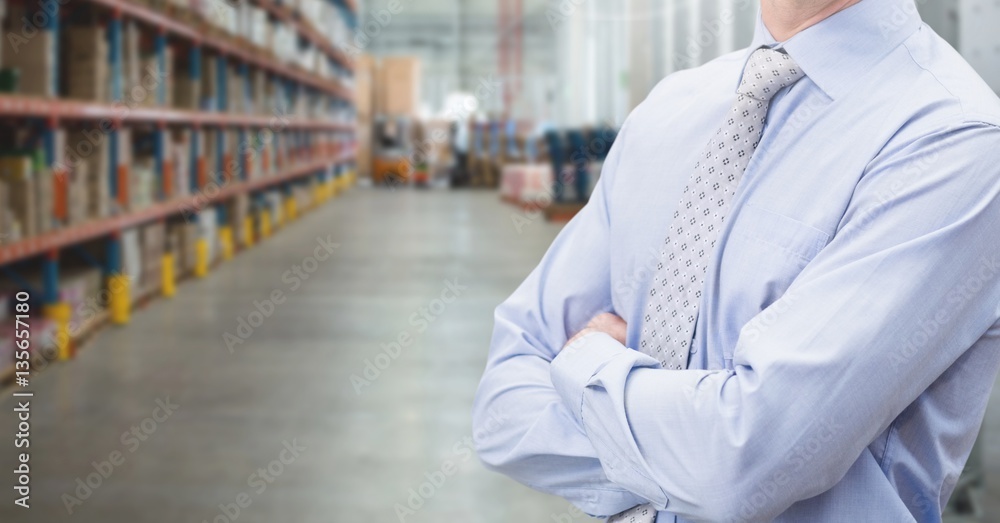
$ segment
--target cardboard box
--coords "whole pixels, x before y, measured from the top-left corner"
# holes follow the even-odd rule
[[[191,143],[191,134],[189,129],[174,129],[171,135],[171,143],[168,157],[174,174],[173,193],[173,197],[182,197],[190,194],[191,180],[191,161],[190,157]]]
[[[100,297],[103,289],[103,275],[101,269],[97,268],[80,266],[65,267],[60,271],[59,292],[60,301],[69,305],[71,310],[71,328],[77,332],[96,318],[98,311],[94,305]]]
[[[378,78],[376,82],[380,84],[377,88],[381,98],[378,104],[377,110],[379,114],[402,116],[415,116],[419,108],[420,85],[421,79],[419,58],[413,57],[387,57],[382,60]]]
[[[98,129],[81,129],[68,132],[66,140],[68,154],[67,163],[76,170],[82,170],[83,174],[78,181],[83,187],[86,203],[86,217],[92,219],[107,217],[110,212],[108,145],[107,136]]]
[[[35,175],[33,173],[33,162],[31,158],[26,156],[0,157],[0,177],[7,185],[12,213],[12,234],[16,240],[37,236],[38,231]]]
[[[370,120],[373,115],[374,105],[374,84],[377,67],[375,59],[369,55],[360,55],[355,62],[355,104],[359,120]]]
[[[243,225],[246,219],[249,215],[250,208],[249,199],[249,195],[245,193],[241,193],[233,198],[230,202],[228,208],[228,216],[230,216],[230,225],[234,233],[235,242],[239,245],[245,245],[246,241],[245,232]]]
[[[139,228],[132,228],[123,231],[121,236],[122,254],[122,263],[121,268],[122,272],[129,280],[133,289],[139,290],[143,284],[142,279],[144,268],[143,264]]]
[[[201,64],[201,78],[200,93],[201,99],[198,107],[203,110],[210,111],[219,110],[216,97],[218,81],[218,67],[215,58],[211,56],[203,56]]]
[[[155,201],[157,190],[155,183],[154,159],[152,157],[142,156],[135,159],[132,163],[130,171],[130,183],[128,188],[129,202],[129,211],[137,211],[151,206]]]
[[[64,57],[66,76],[64,83],[69,97],[82,100],[103,102],[109,100],[110,81],[108,56],[109,50],[106,38],[106,30],[102,27],[79,27],[75,26],[67,29],[65,34],[67,39],[66,53]]]
[[[58,95],[54,82],[57,64],[58,49],[52,33],[48,31],[38,31],[33,38],[28,39],[15,45],[9,43],[2,46],[2,62],[5,67],[17,69],[20,73],[19,90],[21,94],[49,97],[54,97]]]
[[[158,57],[154,54],[144,56],[140,63],[139,85],[131,93],[134,100],[144,107],[170,107],[174,105],[173,99],[175,95],[173,65],[173,55],[172,48],[168,46],[164,50],[164,62],[162,68]],[[161,104],[160,95],[161,90],[163,94],[163,100]]]
[[[173,83],[173,103],[174,107],[182,109],[194,110],[198,109],[201,95],[201,84],[200,80],[193,79],[187,72],[178,72]]]
[[[179,222],[172,224],[168,233],[169,237],[169,244],[171,249],[174,253],[179,270],[177,276],[193,272],[196,261],[196,246],[199,236],[198,221],[197,217],[192,217],[190,221]]]
[[[141,244],[143,263],[143,272],[144,288],[159,289],[162,281],[162,259],[166,249],[167,235],[166,225],[162,222],[155,222],[142,226],[141,231]]]
[[[218,228],[218,221],[215,212],[204,212],[198,215],[198,233],[200,237],[207,240],[208,250],[208,261],[209,265],[213,264],[219,256],[220,250]]]
[[[355,162],[357,167],[357,173],[359,178],[371,178],[372,173],[373,159],[372,143],[373,133],[372,121],[363,119],[359,117],[357,125],[357,150]]]
[[[134,21],[128,20],[124,22],[122,37],[122,100],[133,103],[140,102],[141,98],[135,95],[132,90],[137,87],[141,89],[141,63],[139,33],[139,29]]]
[[[87,221],[89,217],[89,203],[88,199],[91,181],[90,164],[84,161],[78,161],[72,168],[70,175],[70,183],[68,189],[68,206],[67,221],[69,225],[78,225]]]

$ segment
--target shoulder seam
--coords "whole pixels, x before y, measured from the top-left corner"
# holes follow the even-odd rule
[[[953,92],[939,79],[935,73],[918,61],[914,55],[910,46],[910,39],[914,36],[910,35],[902,44],[911,60],[914,65],[929,74],[941,88],[945,90],[960,106],[963,120],[967,113],[963,100]],[[930,30],[929,26],[925,23],[922,23],[919,30]],[[921,33],[918,31],[913,33],[915,35]]]

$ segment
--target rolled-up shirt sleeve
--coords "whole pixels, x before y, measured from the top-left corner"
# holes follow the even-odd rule
[[[874,439],[997,322],[1000,312],[1000,130],[990,124],[968,123],[936,132],[881,155],[870,165],[832,241],[809,263],[781,298],[743,328],[734,352],[732,369],[670,371],[607,336],[594,336],[575,350],[565,350],[551,365],[551,378],[565,405],[581,425],[596,450],[608,479],[671,513],[692,520],[772,520],[797,502],[822,494],[836,485]],[[809,448],[819,440],[823,447],[804,464],[794,449]],[[762,486],[778,480],[783,487],[760,495]],[[759,500],[748,511],[747,499]]]

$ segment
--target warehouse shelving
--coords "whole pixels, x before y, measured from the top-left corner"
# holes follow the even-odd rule
[[[257,191],[294,180],[321,170],[333,164],[351,161],[355,155],[351,152],[319,160],[295,167],[279,175],[226,185],[213,195],[201,194],[160,203],[136,212],[94,221],[80,226],[60,230],[0,247],[0,264],[7,264],[77,244],[125,229],[181,213],[192,208],[201,207],[245,193]]]
[[[153,123],[180,124],[199,126],[240,127],[255,127],[259,128],[275,126],[277,116],[242,115],[225,113],[172,109],[137,107],[125,110],[118,105],[61,99],[50,99],[28,96],[0,94],[0,117],[21,117],[52,118],[57,120],[112,120],[122,123],[144,122]],[[296,118],[280,118],[280,127],[286,129],[353,132],[354,125],[316,119]]]
[[[101,269],[107,290],[123,273],[123,232],[147,224],[181,223],[179,218],[191,212],[212,213],[211,222],[218,220],[219,234],[227,233],[230,254],[236,247],[232,237],[233,218],[226,208],[241,197],[262,212],[247,221],[257,225],[243,245],[270,234],[271,222],[266,195],[282,195],[290,205],[289,218],[296,217],[294,187],[315,189],[312,202],[321,203],[352,182],[355,146],[351,60],[305,17],[285,3],[273,0],[252,0],[251,4],[295,31],[301,41],[318,51],[315,71],[332,72],[326,76],[280,60],[270,52],[231,35],[207,29],[192,13],[157,0],[86,0],[69,9],[92,9],[105,25],[109,70],[111,103],[22,94],[0,94],[0,127],[36,130],[48,175],[54,180],[65,179],[69,168],[61,162],[57,134],[65,125],[100,130],[99,146],[106,153],[108,194],[115,207],[110,214],[47,231],[0,245],[0,270],[17,284],[28,285],[18,272],[25,265],[41,268],[41,283],[35,298],[64,333],[68,333],[65,307],[60,310],[60,260],[66,251]],[[214,101],[206,111],[167,107],[164,83],[152,89],[154,104],[146,105],[125,101],[122,40],[126,21],[152,30],[155,56],[160,68],[166,67],[168,42],[180,43],[185,50],[193,80],[199,81],[203,63],[218,75],[212,91],[203,91],[201,96]],[[128,204],[131,165],[120,158],[135,145],[122,137],[124,128],[141,134],[152,142],[153,202],[136,208]],[[268,75],[267,81],[275,83],[279,105],[271,108],[272,114],[244,114],[227,102],[229,70],[235,71],[245,93],[250,89],[250,67]],[[180,160],[185,168],[184,191],[177,191],[167,147],[172,147],[171,132],[186,131],[189,159]],[[132,303],[127,294],[87,324],[86,333],[105,323],[126,324]],[[349,0],[322,0],[338,8],[350,25],[355,24],[356,4]],[[295,98],[319,105],[319,111],[289,111]],[[57,352],[61,360],[71,355],[70,336],[62,336]],[[61,32],[58,12],[52,14],[43,31]],[[102,261],[83,251],[97,242],[105,247]],[[60,93],[58,59],[51,77],[51,92]],[[261,153],[260,165],[271,173],[255,172],[254,153]],[[214,140],[214,156],[203,150],[210,135]],[[270,133],[281,141],[261,142],[261,136]],[[5,379],[5,363],[0,362],[0,381]],[[204,276],[204,268],[194,274]]]
[[[171,35],[187,39],[198,45],[218,52],[224,55],[264,69],[276,74],[340,97],[345,100],[350,99],[351,93],[338,82],[331,81],[281,63],[265,54],[240,47],[234,42],[225,38],[205,34],[193,26],[130,0],[85,0],[91,3],[110,9],[115,20],[123,16],[128,17],[157,29],[164,35]],[[336,53],[331,57],[342,61],[341,65],[350,68],[350,63],[342,53]]]
[[[301,19],[299,15],[287,6],[268,0],[254,0],[254,4],[264,9],[277,18],[296,26],[300,34],[308,39],[312,44],[349,69],[353,69],[353,64],[341,50],[335,48],[330,41],[317,30],[310,21]]]

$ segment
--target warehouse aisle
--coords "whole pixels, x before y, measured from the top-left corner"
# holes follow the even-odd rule
[[[357,189],[299,220],[284,231],[213,272],[207,280],[184,283],[173,300],[159,300],[136,314],[128,328],[104,330],[75,360],[36,376],[32,434],[33,509],[14,511],[7,500],[0,504],[0,521],[62,522],[279,522],[398,521],[396,503],[413,511],[402,515],[406,522],[541,522],[569,511],[568,504],[529,491],[483,469],[469,449],[471,401],[485,358],[495,305],[517,287],[559,229],[529,215],[520,232],[512,224],[513,208],[501,204],[493,192],[446,193]],[[276,291],[283,293],[269,318],[252,312]],[[368,383],[357,393],[350,376],[365,378],[366,360],[385,368],[368,370]],[[325,262],[314,259],[327,239],[339,245]],[[249,336],[230,353],[224,333]],[[0,416],[0,434],[13,434],[12,416]],[[412,341],[398,353],[388,346],[402,335]],[[2,469],[13,470],[12,451],[0,454]],[[238,317],[250,319],[257,327],[238,332]],[[10,392],[2,394],[2,410],[11,412]],[[382,356],[384,346],[399,357]]]
[[[512,291],[545,250],[559,228],[497,202],[496,194],[357,190],[308,215],[274,237],[212,273],[207,280],[183,283],[173,301],[159,300],[137,314],[128,328],[104,330],[76,360],[36,376],[32,434],[33,508],[28,512],[0,503],[0,521],[52,523],[64,522],[328,523],[349,521],[406,522],[536,523],[591,521],[565,503],[533,492],[483,469],[469,449],[469,406],[485,358],[495,305]],[[998,450],[991,444],[986,450],[991,484],[1000,484]],[[12,416],[0,416],[0,434],[13,434]],[[1000,418],[997,401],[987,422],[995,434]],[[330,258],[320,262],[327,240],[338,245]],[[0,466],[12,471],[11,452],[2,452]],[[14,408],[8,392],[1,395],[4,413]],[[225,333],[241,339],[229,352]],[[273,309],[263,302],[277,296]]]

